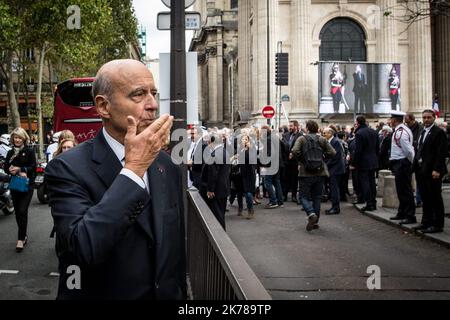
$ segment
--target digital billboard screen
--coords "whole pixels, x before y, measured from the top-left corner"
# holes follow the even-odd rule
[[[361,63],[339,62],[319,62],[319,113],[323,115],[328,114],[389,114],[394,110],[401,111],[401,68],[400,64],[381,64]]]

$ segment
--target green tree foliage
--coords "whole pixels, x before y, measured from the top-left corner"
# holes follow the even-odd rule
[[[37,65],[35,69],[37,76],[36,109],[40,120],[38,125],[42,142],[42,109],[50,109],[47,99],[42,100],[42,86],[45,66],[49,60],[56,74],[55,82],[60,82],[68,78],[87,76],[94,76],[99,67],[109,60],[128,57],[128,44],[137,41],[137,21],[134,15],[131,0],[0,0],[0,56],[7,60],[1,62],[2,77],[6,79],[8,75],[8,60],[11,64],[14,54],[17,58],[23,48],[35,48]],[[67,8],[74,5],[80,8],[81,27],[77,29],[68,29],[68,21],[71,15]]]

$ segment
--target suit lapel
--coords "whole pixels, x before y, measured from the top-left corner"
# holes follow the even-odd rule
[[[102,130],[100,132],[94,140],[93,145],[93,155],[92,159],[95,165],[94,170],[99,178],[108,189],[123,168],[121,163],[107,143]]]
[[[163,233],[163,217],[160,213],[162,209],[167,207],[169,199],[167,192],[167,176],[166,169],[157,158],[148,171],[149,178],[150,192],[153,195],[159,195],[152,197],[152,201],[153,215],[152,219],[154,228],[153,227],[156,242],[159,247],[162,243]]]
[[[94,140],[93,147],[93,155],[92,159],[94,163],[94,170],[107,189],[110,187],[123,168],[123,167],[116,155],[107,143],[102,130],[100,132]],[[151,199],[149,196],[144,207],[144,213],[137,217],[137,222],[151,239],[153,239],[153,233],[151,229],[150,212]]]

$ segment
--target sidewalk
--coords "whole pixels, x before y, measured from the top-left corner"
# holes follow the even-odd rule
[[[446,184],[443,188],[443,194],[444,204],[446,216],[445,221],[444,232],[435,234],[425,234],[418,231],[413,230],[414,227],[419,226],[422,218],[422,208],[417,209],[416,214],[418,224],[408,225],[400,225],[398,221],[391,221],[390,218],[396,215],[397,211],[398,210],[394,209],[386,208],[382,207],[382,198],[377,198],[377,210],[372,212],[363,212],[362,209],[365,205],[355,205],[355,207],[362,213],[368,216],[377,220],[385,223],[399,228],[403,230],[408,233],[415,234],[426,239],[430,240],[450,248],[450,185]]]

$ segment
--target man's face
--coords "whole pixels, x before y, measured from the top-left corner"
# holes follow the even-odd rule
[[[289,132],[291,133],[295,133],[297,132],[297,128],[294,123],[290,123],[289,126]]]
[[[136,64],[131,64],[126,68],[120,68],[111,76],[113,79],[113,93],[111,97],[108,97],[108,102],[109,123],[113,130],[121,134],[125,135],[127,131],[127,117],[132,116],[136,119],[138,126],[137,134],[143,131],[155,121],[158,105],[155,97],[157,92],[152,74],[144,65]]]
[[[332,132],[329,130],[324,130],[323,134],[326,139],[328,140],[332,138],[333,136]]]
[[[427,113],[423,113],[423,122],[424,126],[428,128],[429,127],[433,125],[435,121],[435,118],[432,113],[425,112]]]

